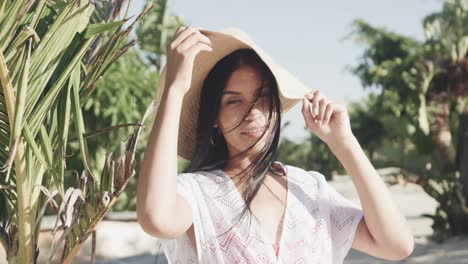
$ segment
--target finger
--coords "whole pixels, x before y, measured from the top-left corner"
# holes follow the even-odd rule
[[[201,30],[201,28],[196,26],[192,26],[184,25],[183,26],[179,26],[174,35],[172,40],[174,40],[183,32],[188,29],[189,30],[191,31],[195,30],[199,30],[197,31]]]
[[[171,44],[172,49],[176,49],[182,43],[191,36],[191,35],[201,33],[198,31],[198,27],[196,27],[188,26],[182,31],[180,33],[174,40]],[[202,34],[199,34],[204,36],[205,41],[211,42],[207,37]],[[185,50],[189,47],[184,47],[183,50]]]
[[[204,35],[199,31],[195,31],[186,38],[184,40],[177,48],[177,52],[178,51],[181,53],[185,51],[194,45],[195,43],[200,42],[207,44],[209,46],[211,46],[211,41]]]
[[[306,125],[312,124],[314,122],[310,108],[311,104],[307,98],[303,98],[302,101],[302,112],[304,119],[306,123]]]
[[[305,97],[310,100],[312,99],[314,95],[317,90],[311,90],[311,91],[305,94],[304,97]]]
[[[319,101],[321,98],[321,96],[320,91],[317,90],[314,94],[313,99],[312,97],[312,102],[314,114],[315,119],[318,119],[319,109]]]
[[[314,106],[315,119],[317,119],[317,124],[319,120],[320,108],[320,99],[321,101],[323,97],[319,90],[314,94],[314,98],[312,99],[312,103]]]
[[[178,27],[176,31],[175,31],[173,36],[172,37],[170,42],[174,41],[174,39],[176,39],[180,34],[187,26],[182,26]]]
[[[174,35],[177,36],[184,30],[189,26],[186,25],[181,25],[183,26],[179,26],[176,31]]]
[[[198,31],[195,31],[188,37],[177,47],[177,51],[181,53],[185,52],[187,50],[195,44],[200,42],[205,44],[211,47],[211,42],[208,38]]]
[[[171,39],[169,43],[171,43],[171,45],[183,31],[184,30],[188,27],[186,26],[179,26]]]
[[[318,113],[318,109],[314,108],[316,107],[313,102],[315,97],[318,92],[318,90],[314,90],[306,94],[305,96],[311,103],[311,111],[315,119]]]
[[[200,52],[200,51],[204,50],[209,52],[212,51],[212,47],[211,46],[201,42],[198,42],[195,44],[186,51],[187,55],[191,57],[192,56],[194,56]]]
[[[327,105],[327,101],[326,97],[322,97],[319,101],[318,103],[319,105],[319,110],[318,119],[320,123],[320,125],[323,125],[324,119],[324,115],[325,109]]]
[[[178,31],[174,37],[175,38],[171,41],[170,46],[173,50],[175,50],[181,42],[191,34],[195,31],[194,30],[192,27],[188,26],[184,27],[180,27],[183,29],[179,31]]]
[[[200,37],[204,39],[206,39],[204,40],[211,44],[212,43],[210,38],[208,38],[205,34],[200,31],[201,28],[197,27],[195,28],[197,32],[198,32]]]
[[[183,30],[189,28],[187,27],[191,27],[193,29],[197,30],[201,30],[201,27],[195,26],[186,25],[182,25],[183,26],[179,26],[177,29],[175,34],[180,34]]]
[[[325,122],[323,122],[327,125],[328,125],[330,120],[333,113],[333,107],[332,103],[328,103],[325,110],[324,118]]]
[[[333,107],[333,112],[338,113],[347,111],[347,109],[345,105],[341,103],[335,102],[332,103]]]

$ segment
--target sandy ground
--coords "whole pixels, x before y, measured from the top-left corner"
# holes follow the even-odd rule
[[[437,205],[436,201],[430,197],[417,185],[409,183],[405,186],[401,185],[394,185],[388,187],[395,201],[406,217],[412,229],[416,243],[414,253],[408,258],[399,262],[383,260],[369,256],[361,252],[351,249],[344,263],[356,264],[361,263],[422,263],[455,264],[468,263],[468,237],[453,238],[441,244],[431,242],[427,238],[432,232],[431,227],[432,221],[420,215],[424,213],[433,213]],[[138,263],[145,264],[166,263],[162,250],[158,248],[158,240],[144,233],[136,222],[102,221],[97,228],[97,263],[101,264]],[[334,179],[331,184],[340,193],[349,199],[359,204],[358,196],[350,177],[342,176]],[[51,236],[50,232],[42,232],[40,240],[40,251],[39,263],[47,263],[50,252]],[[87,240],[73,263],[77,264],[88,263],[91,250],[90,238]],[[4,252],[0,251],[0,264],[5,262]],[[55,254],[52,263],[58,263],[58,254]]]
[[[420,216],[426,213],[433,214],[438,203],[424,192],[421,187],[415,184],[409,183],[405,185],[396,185],[388,186],[394,200],[405,216],[411,227],[415,240],[415,248],[412,255],[408,258],[402,261],[387,261],[373,257],[356,250],[351,249],[345,260],[345,263],[355,264],[362,263],[406,263],[455,264],[468,263],[468,237],[458,237],[450,239],[441,244],[430,241],[428,238],[432,233],[431,225],[433,220]],[[338,192],[360,205],[357,193],[350,177],[346,176],[344,177],[335,177],[334,181],[330,182],[332,186],[336,188]]]

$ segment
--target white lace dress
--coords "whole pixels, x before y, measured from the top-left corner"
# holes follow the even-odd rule
[[[198,257],[187,234],[171,240],[160,240],[167,259],[169,263],[289,263],[304,264],[308,263],[333,264],[342,263],[352,244],[357,226],[363,215],[362,209],[342,196],[329,184],[321,173],[314,171],[306,171],[297,167],[286,165],[288,181],[288,187],[286,211],[279,248],[278,257],[269,240],[256,219],[247,213],[246,217],[238,218],[245,207],[245,203],[230,177],[221,170],[203,171],[192,173],[182,173],[178,175],[178,193],[186,199],[192,209],[193,220]]]

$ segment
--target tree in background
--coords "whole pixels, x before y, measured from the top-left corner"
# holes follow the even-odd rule
[[[402,165],[405,169],[420,176],[415,183],[420,184],[428,194],[438,201],[439,205],[434,215],[424,215],[433,219],[434,238],[441,240],[450,236],[468,233],[468,154],[466,133],[468,128],[468,62],[467,58],[468,42],[468,0],[449,0],[444,2],[442,10],[426,17],[423,22],[425,41],[420,41],[382,29],[374,27],[362,20],[356,20],[354,24],[355,30],[353,34],[358,40],[366,45],[361,61],[352,71],[360,78],[364,87],[374,87],[377,95],[375,109],[379,110],[375,117],[385,126],[385,130],[393,134],[394,140],[400,141],[405,151],[401,152],[407,161],[403,164],[396,162],[396,166]],[[389,118],[398,123],[387,124]]]
[[[99,84],[94,94],[83,107],[84,120],[90,131],[103,131],[96,135],[88,138],[90,158],[93,162],[91,168],[93,172],[101,171],[106,157],[106,153],[112,150],[119,152],[124,151],[126,147],[125,143],[135,124],[142,119],[146,109],[153,99],[156,89],[156,84],[160,74],[154,70],[150,69],[144,62],[139,48],[133,47],[114,64],[110,67],[106,75]],[[135,198],[136,184],[139,168],[139,161],[136,170],[136,175],[128,184],[123,193],[119,196],[118,200],[111,210],[118,211],[135,209],[136,203]],[[142,158],[146,141],[150,132],[148,118],[140,138],[143,143],[136,146],[135,160],[140,161]],[[79,162],[79,157],[72,156],[72,167]],[[118,129],[106,130],[110,127],[121,127]],[[69,176],[70,181],[74,180]]]
[[[385,129],[385,124],[389,124],[388,119],[383,123],[381,119],[383,116],[381,112],[376,106],[377,102],[377,98],[374,94],[370,94],[364,101],[364,103],[351,103],[349,109],[352,131],[356,136],[361,145],[368,153],[369,158],[372,163],[376,162],[375,156],[384,139],[390,135],[390,131]],[[393,121],[391,127],[395,127],[396,124]]]
[[[296,143],[286,138],[282,139],[278,147],[277,154],[277,160],[278,160],[285,164],[302,168],[309,171],[319,171],[324,174],[327,180],[332,180],[333,176],[337,174],[342,174],[346,172],[339,161],[324,142],[314,135],[310,135],[304,142]],[[281,129],[283,131],[290,123],[286,122]],[[307,130],[305,125],[303,129]]]
[[[154,3],[154,7],[147,17],[145,17],[142,24],[137,28],[136,32],[137,36],[141,43],[140,47],[145,52],[146,56],[152,65],[154,65],[158,71],[162,71],[162,59],[165,58],[166,52],[166,47],[168,46],[171,39],[178,27],[184,25],[183,21],[179,16],[171,15],[169,13],[169,0],[156,0]]]
[[[140,46],[143,53],[150,63],[156,70],[159,76],[162,70],[162,63],[166,58],[166,47],[168,46],[178,27],[186,25],[179,16],[170,14],[169,13],[170,4],[168,0],[157,0],[153,2],[155,7],[151,11],[143,20],[139,27],[137,27],[136,32],[138,38],[141,44]],[[178,156],[178,172],[182,171],[190,162]],[[157,89],[153,89],[155,95]]]

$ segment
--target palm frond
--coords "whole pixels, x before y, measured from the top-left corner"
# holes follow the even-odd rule
[[[5,210],[0,211],[0,243],[6,248],[8,263],[36,263],[38,255],[37,242],[42,218],[48,204],[57,210],[57,218],[62,224],[54,229],[64,228],[65,232],[54,245],[65,242],[62,258],[63,262],[70,263],[81,245],[114,202],[134,172],[134,148],[130,148],[119,161],[114,162],[109,155],[100,178],[92,175],[87,143],[87,137],[129,125],[121,124],[99,131],[87,133],[83,117],[83,105],[97,87],[96,85],[112,64],[138,42],[129,39],[130,32],[139,19],[151,9],[151,3],[127,28],[123,27],[128,18],[119,19],[120,12],[124,7],[124,0],[103,0],[99,1],[79,0],[35,0],[22,1],[0,0],[0,145],[0,159],[2,167],[0,171],[0,204]],[[76,135],[84,168],[80,183],[71,191],[65,191],[64,176],[67,171],[67,148],[72,141],[68,138],[73,129]],[[63,201],[59,209],[55,197]],[[140,131],[143,124],[139,123],[134,131]],[[134,145],[138,134],[130,137]]]

